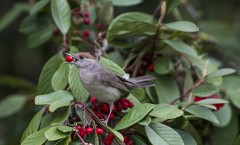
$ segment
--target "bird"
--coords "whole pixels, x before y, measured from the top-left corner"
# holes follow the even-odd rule
[[[67,59],[67,63],[73,64],[77,67],[79,75],[80,80],[84,88],[89,92],[90,96],[92,96],[96,97],[99,101],[104,102],[109,104],[110,108],[109,113],[106,120],[102,122],[106,123],[107,125],[110,115],[114,108],[114,102],[119,99],[125,94],[130,92],[131,90],[135,88],[148,87],[154,86],[154,82],[155,78],[152,76],[148,75],[132,78],[126,79],[122,77],[115,74],[99,63],[94,56],[87,52],[78,52],[80,53],[71,54],[67,53],[65,54],[69,57],[73,59]]]

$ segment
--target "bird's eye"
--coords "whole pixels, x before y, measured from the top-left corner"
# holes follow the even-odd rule
[[[80,55],[79,58],[81,59],[85,58],[84,57]]]

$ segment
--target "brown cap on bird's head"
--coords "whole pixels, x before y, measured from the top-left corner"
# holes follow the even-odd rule
[[[81,52],[73,54],[79,57],[81,56],[85,58],[92,59],[96,60],[95,57],[90,54],[91,53],[85,52]]]

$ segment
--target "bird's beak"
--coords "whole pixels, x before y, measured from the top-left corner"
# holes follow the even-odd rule
[[[74,54],[66,53],[65,54],[70,56],[74,58],[75,59],[71,62],[65,62],[65,64],[75,64],[75,63],[77,59],[77,58]]]

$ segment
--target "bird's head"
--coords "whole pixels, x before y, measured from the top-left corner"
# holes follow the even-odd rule
[[[82,53],[78,53],[72,54],[66,53],[68,57],[69,56],[72,57],[72,61],[70,58],[71,61],[67,61],[67,63],[76,65],[78,68],[83,68],[88,66],[94,63],[95,63],[96,59],[95,61],[95,57],[93,57],[90,53],[84,52],[80,52]]]

